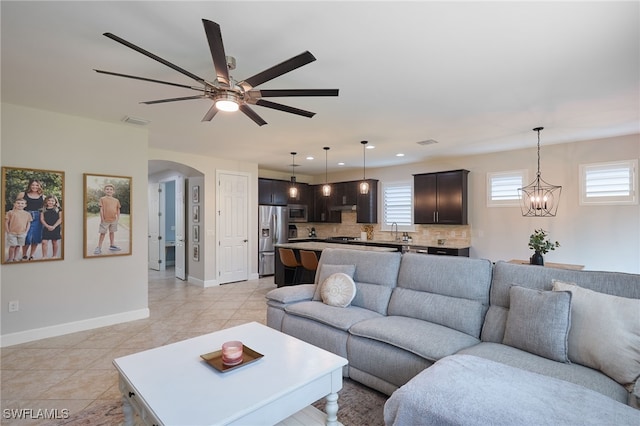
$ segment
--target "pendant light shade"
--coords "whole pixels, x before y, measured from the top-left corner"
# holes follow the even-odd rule
[[[325,153],[325,183],[322,187],[322,192],[323,196],[328,197],[331,195],[331,187],[328,182],[328,173],[327,169],[328,165],[327,161],[328,155],[328,151],[331,147],[324,147]]]
[[[527,217],[554,217],[558,208],[562,187],[550,184],[546,182],[541,178],[540,165],[540,132],[543,128],[542,126],[532,129],[538,133],[537,152],[538,157],[536,178],[533,182],[526,186],[518,189],[521,203],[522,216]]]
[[[292,158],[292,168],[291,185],[289,189],[289,197],[292,198],[296,198],[297,200],[298,194],[298,189],[296,185],[295,170],[295,158],[296,152],[291,152]]]
[[[369,141],[360,141],[363,146],[363,180],[360,182],[359,187],[359,193],[365,195],[369,193],[369,184],[366,180],[366,146],[368,142]]]

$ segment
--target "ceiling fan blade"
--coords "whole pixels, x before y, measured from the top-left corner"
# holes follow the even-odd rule
[[[147,101],[141,102],[139,103],[148,104],[154,104],[172,102],[177,101],[190,100],[207,98],[207,96],[205,95],[195,95],[197,96],[192,96],[173,98],[163,99],[151,101]]]
[[[192,86],[175,83],[148,78],[118,73],[95,69],[93,70],[99,73],[116,76],[134,79],[151,82],[169,85],[177,87],[185,88],[199,91],[203,91],[203,88],[200,88]]]
[[[226,57],[220,28],[219,24],[209,20],[204,19],[202,20],[204,27],[217,77],[219,83],[228,87],[230,86],[230,82]]]
[[[339,89],[264,89],[262,90],[256,89],[249,92],[257,92],[258,97],[290,97],[299,96],[303,97],[314,96],[338,96]]]
[[[283,62],[261,72],[251,77],[250,77],[239,83],[245,90],[250,90],[250,89],[275,78],[298,68],[316,60],[316,59],[308,50]]]
[[[256,105],[278,110],[281,111],[299,115],[304,116],[309,118],[314,117],[315,113],[296,108],[285,105],[264,100],[260,99],[260,100],[256,101]]]
[[[193,79],[206,86],[211,86],[211,84],[206,81],[202,78],[160,57],[117,36],[111,33],[106,33],[102,34],[105,36],[130,48],[140,53],[165,65]]]
[[[242,103],[239,107],[240,110],[257,124],[260,126],[267,124],[267,122],[265,121],[247,105]]]
[[[218,110],[214,102],[211,107],[205,115],[201,121],[203,122],[206,121],[211,121],[213,117],[217,114]]]

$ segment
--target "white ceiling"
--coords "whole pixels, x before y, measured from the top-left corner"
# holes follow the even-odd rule
[[[345,168],[362,168],[362,139],[377,147],[367,152],[367,168],[423,161],[430,157],[499,151],[535,146],[537,140],[532,128],[542,125],[541,145],[640,133],[640,5],[639,1],[614,2],[357,2],[212,2],[119,1],[107,2],[1,2],[2,101],[117,123],[126,115],[149,119],[149,147],[258,163],[264,169],[290,171],[291,151],[298,151],[296,173],[313,175],[324,173],[324,146],[329,146],[329,171],[337,170],[337,161],[345,161]],[[138,102],[195,94],[185,89],[99,74],[93,68],[192,85],[196,84],[185,76],[101,35],[108,31],[211,81],[215,75],[201,19],[216,21],[221,27],[226,53],[237,58],[237,69],[230,74],[238,81],[309,49],[318,60],[264,84],[257,88],[340,88],[340,97],[280,98],[272,100],[318,113],[311,119],[256,106],[255,110],[269,123],[261,127],[240,113],[220,113],[210,122],[200,122],[211,105],[207,99],[144,106]],[[431,138],[439,144],[422,146],[415,143]],[[315,161],[304,160],[308,154],[316,157]]]

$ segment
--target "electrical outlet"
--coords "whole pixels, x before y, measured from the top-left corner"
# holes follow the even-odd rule
[[[9,304],[9,311],[10,313],[19,311],[19,301],[15,300],[16,301],[10,301]]]

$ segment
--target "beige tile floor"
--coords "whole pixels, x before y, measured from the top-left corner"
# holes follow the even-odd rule
[[[265,294],[275,287],[272,276],[264,278],[203,289],[173,278],[173,269],[162,272],[149,271],[149,300],[150,318],[12,346],[0,349],[0,389],[1,403],[0,424],[27,426],[43,422],[7,419],[7,409],[58,410],[68,409],[71,415],[93,405],[120,398],[117,373],[112,364],[112,359],[251,321],[266,323],[266,307]]]

